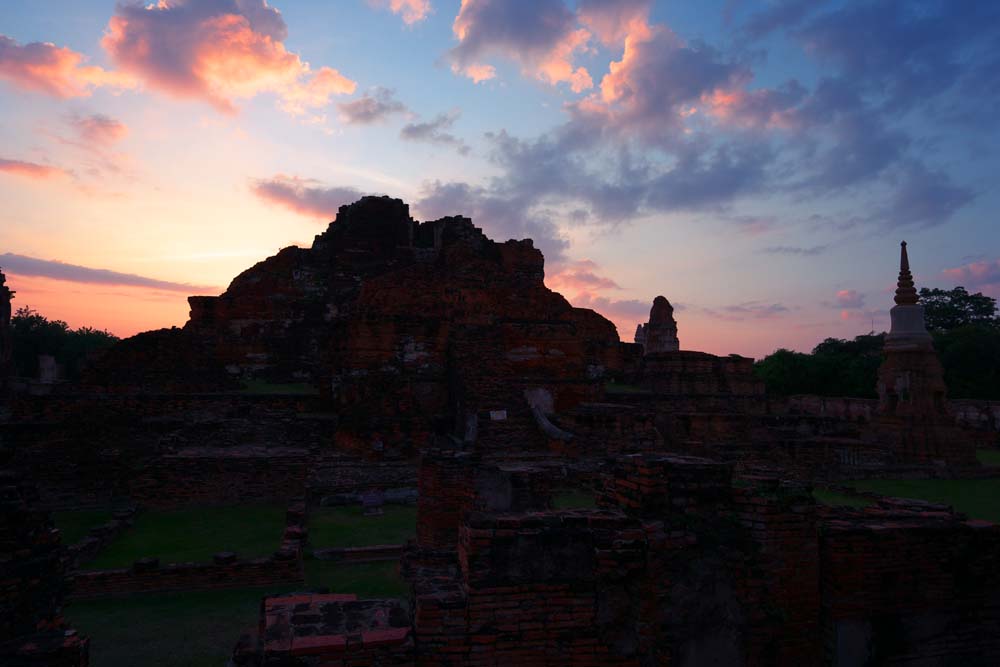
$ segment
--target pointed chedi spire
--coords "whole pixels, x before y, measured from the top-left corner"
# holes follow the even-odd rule
[[[895,296],[895,303],[899,305],[916,305],[918,299],[917,292],[914,286],[914,281],[910,270],[907,249],[907,243],[902,240],[901,245],[900,269]]]

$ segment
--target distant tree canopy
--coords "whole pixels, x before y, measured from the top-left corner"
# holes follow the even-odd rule
[[[996,315],[997,311],[996,299],[979,293],[969,294],[964,287],[959,286],[951,290],[921,288],[920,293],[920,302],[924,307],[926,324],[929,331],[950,331],[964,326],[975,325],[998,326],[1000,322]]]
[[[59,320],[50,320],[29,307],[25,306],[18,309],[11,319],[14,375],[25,377],[36,377],[38,373],[38,356],[45,354],[53,356],[64,371],[68,380],[78,379],[79,373],[88,355],[96,351],[108,348],[120,339],[109,332],[86,327],[71,329],[66,322]]]
[[[970,294],[961,286],[951,290],[923,288],[920,293],[927,323],[943,366],[950,398],[1000,400],[1000,320],[997,316],[996,300],[980,293]],[[876,398],[877,370],[881,362],[884,333],[858,336],[852,341],[829,338],[821,343],[809,354],[780,349],[755,364],[755,373],[764,381],[768,391],[778,395],[805,394],[867,398]]]

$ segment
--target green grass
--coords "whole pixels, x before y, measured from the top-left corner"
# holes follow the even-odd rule
[[[238,506],[217,508],[194,508],[171,511],[147,511],[138,515],[133,528],[125,533],[87,565],[87,569],[110,569],[127,567],[141,557],[159,557],[161,564],[181,562],[209,562],[214,553],[222,551],[235,551],[240,557],[249,558],[269,555],[278,548],[284,527],[284,511],[281,507],[261,506]]]
[[[271,383],[261,380],[250,380],[245,382],[241,393],[245,394],[264,395],[315,395],[319,393],[315,386],[305,383]]]
[[[979,449],[977,452],[977,457],[980,463],[981,463],[985,466],[1000,466],[1000,450],[992,449]]]
[[[260,601],[265,595],[324,587],[335,593],[356,593],[360,597],[406,597],[410,591],[398,574],[398,562],[346,565],[306,559],[307,584],[298,587],[294,586],[193,592],[146,594],[100,600],[71,602],[66,608],[65,614],[73,626],[91,638],[91,663],[97,667],[222,667],[230,656],[239,636],[256,625]]]
[[[862,497],[858,497],[818,488],[813,490],[813,496],[819,503],[830,506],[845,506],[857,508],[861,508],[871,505],[872,501]]]
[[[281,592],[273,589],[256,588],[216,591],[133,595],[127,597],[72,602],[65,608],[65,614],[75,628],[91,638],[91,663],[97,667],[132,667],[139,664],[148,667],[222,667],[230,656],[239,636],[257,624],[260,599],[267,594]]]
[[[55,526],[59,529],[62,545],[67,546],[75,544],[88,536],[90,529],[110,521],[113,517],[113,513],[109,510],[79,510],[75,511],[61,511],[52,513]]]
[[[596,500],[593,494],[582,490],[574,489],[565,489],[554,492],[552,500],[554,509],[588,509],[596,507]]]
[[[973,479],[971,480],[866,480],[844,483],[859,490],[870,491],[889,496],[919,499],[953,506],[956,510],[965,513],[974,518],[1000,522],[1000,479]]]
[[[326,587],[333,593],[356,593],[360,598],[373,597],[408,597],[409,587],[399,574],[398,569],[399,565],[398,561],[392,561],[346,565],[337,564],[336,562],[308,558],[304,561],[308,588]]]
[[[322,548],[333,548],[387,544],[400,544],[415,536],[416,526],[416,508],[412,506],[385,505],[383,514],[379,516],[364,516],[362,507],[348,507],[322,508],[309,512],[309,538],[311,546]]]

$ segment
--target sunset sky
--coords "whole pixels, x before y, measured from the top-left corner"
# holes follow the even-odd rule
[[[126,334],[185,323],[189,294],[218,294],[239,272],[288,245],[309,245],[343,205],[366,193],[401,197],[419,220],[464,213],[496,240],[531,237],[546,255],[547,284],[578,306],[591,307],[614,321],[629,342],[657,293],[675,303],[682,349],[761,356],[782,346],[807,351],[826,336],[848,337],[886,328],[900,240],[907,239],[917,286],[965,287],[1000,297],[1000,2],[981,0],[826,2],[822,0],[247,0],[2,0],[0,9],[0,264],[17,294],[14,306],[31,306],[51,318]]]

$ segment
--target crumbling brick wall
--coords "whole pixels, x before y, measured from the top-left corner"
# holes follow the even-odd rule
[[[838,510],[824,520],[820,539],[823,628],[823,643],[827,664],[839,667],[861,664],[924,665],[933,656],[947,657],[948,664],[993,665],[1000,663],[1000,575],[996,566],[1000,553],[1000,526],[986,522],[962,520],[943,508],[910,501],[881,502],[879,506],[861,511]]]

